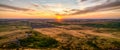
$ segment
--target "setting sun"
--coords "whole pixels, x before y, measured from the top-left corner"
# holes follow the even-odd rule
[[[62,16],[58,15],[56,16],[57,22],[61,22],[62,20]]]
[[[59,19],[62,19],[62,16],[58,16],[60,15],[56,16],[58,20]]]

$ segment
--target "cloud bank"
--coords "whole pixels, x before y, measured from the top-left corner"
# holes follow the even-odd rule
[[[72,9],[68,11],[65,10],[66,13],[69,13],[70,14],[56,14],[59,15],[71,15],[82,14],[94,12],[99,11],[104,11],[102,10],[106,11],[111,10],[120,9],[120,0],[76,0],[80,2],[77,2],[81,4],[82,3],[88,2],[86,3],[92,3],[90,4],[95,3],[99,3],[93,6],[84,8],[84,10],[78,9]],[[105,2],[100,2],[103,1]],[[71,13],[68,12],[73,12]]]

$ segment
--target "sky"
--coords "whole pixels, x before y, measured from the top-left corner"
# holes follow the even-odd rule
[[[14,19],[18,18],[17,19],[27,18],[31,19],[35,18],[33,19],[46,18],[68,18],[66,19],[70,18],[85,19],[120,19],[120,0],[0,0],[0,19],[11,19],[16,18]]]

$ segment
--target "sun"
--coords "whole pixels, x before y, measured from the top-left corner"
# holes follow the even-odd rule
[[[63,18],[61,17],[63,16],[57,15],[56,18],[57,22],[61,22]]]
[[[57,19],[62,19],[62,16],[59,15],[55,17],[57,17]]]

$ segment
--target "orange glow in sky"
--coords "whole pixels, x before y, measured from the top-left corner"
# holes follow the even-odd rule
[[[96,1],[90,0],[1,0],[0,3],[0,19],[4,19],[8,18],[6,19],[13,18],[22,19],[26,18],[31,19],[35,18],[36,19],[40,18],[41,19],[47,18],[48,19],[55,19],[59,22],[61,22],[64,17],[64,19],[68,18],[67,19],[71,18],[82,19],[120,19],[120,1],[118,0],[94,0]],[[57,13],[57,17],[56,15]]]

